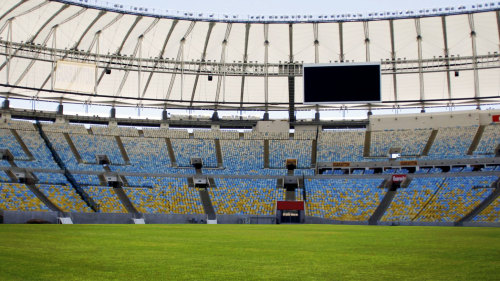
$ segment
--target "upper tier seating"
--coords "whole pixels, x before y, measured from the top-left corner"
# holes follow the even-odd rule
[[[13,135],[9,129],[0,129],[0,149],[9,149],[13,156],[15,160],[29,160],[29,158],[26,154],[14,135]]]
[[[24,184],[10,183],[0,183],[0,209],[12,211],[49,211],[49,208],[42,203]]]
[[[172,139],[171,141],[177,163],[181,167],[191,167],[191,158],[201,158],[203,162],[203,167],[217,167],[217,161],[215,148],[215,144],[213,140],[187,139],[179,140],[181,139]]]
[[[41,122],[42,130],[45,132],[61,133],[80,134],[88,134],[88,130],[86,129],[84,125],[78,124],[56,123],[49,123],[43,122],[42,124]]]
[[[498,124],[486,125],[481,138],[475,151],[474,152],[475,155],[494,155],[496,147],[500,144],[500,125]]]
[[[318,135],[317,158],[317,162],[346,161],[363,161],[363,150],[365,138],[365,130],[346,130],[344,131],[323,132]]]
[[[72,134],[71,138],[81,157],[84,162],[89,163],[97,163],[96,155],[107,155],[112,164],[125,164],[116,141],[114,137],[110,136],[85,135],[79,134]]]
[[[0,122],[0,128],[5,129],[10,129],[23,130],[34,131],[37,129],[33,126],[35,125],[31,122],[25,121],[12,120],[2,119]]]
[[[87,193],[98,205],[100,212],[105,213],[127,213],[127,211],[120,201],[118,197],[114,191],[112,187],[94,186],[82,187]]]
[[[269,140],[269,163],[271,168],[285,168],[285,163],[286,159],[292,158],[297,159],[297,164],[298,168],[311,168],[311,158],[312,140]]]
[[[408,187],[404,188],[399,188],[389,207],[381,220],[384,221],[412,221],[436,191],[442,184],[445,179],[441,177],[431,177],[429,178],[413,178]]]
[[[317,132],[315,131],[297,131],[297,129],[294,133],[294,139],[297,140],[315,140],[317,137]]]
[[[40,173],[36,172],[35,175],[38,179],[38,183],[43,184],[51,184],[62,185],[69,184],[64,174],[58,173]]]
[[[478,129],[478,126],[466,126],[460,127],[439,128],[436,138],[426,158],[435,159],[446,159],[463,158],[467,158],[467,153],[470,146],[473,140]]]
[[[184,139],[188,139],[189,138],[189,134],[187,130],[181,129],[159,129],[147,128],[143,128],[143,131],[144,137],[166,138]]]
[[[426,144],[432,132],[432,129],[418,129],[416,130],[396,130],[374,131],[371,132],[371,137],[370,156],[387,156],[390,148],[401,148],[401,156],[410,156],[421,155]]]
[[[67,185],[43,185],[36,185],[39,190],[53,203],[60,208],[63,212],[93,212],[85,203],[75,191],[73,188]]]
[[[139,134],[138,130],[134,127],[129,127],[107,126],[91,126],[91,131],[92,129],[93,134],[98,135],[118,136],[129,137],[137,137],[140,135]]]
[[[381,202],[385,194],[386,190],[378,187],[382,184],[383,179],[305,179],[305,185],[307,193],[306,210],[307,215],[337,220],[348,221],[367,221]]]
[[[37,131],[16,131],[21,138],[33,156],[33,161],[15,161],[18,167],[27,168],[55,169],[59,169],[59,167],[52,157],[52,155],[45,142]]]
[[[46,134],[53,147],[65,165],[69,170],[73,170],[96,171],[104,171],[101,165],[91,164],[80,164],[75,157],[70,147],[63,134],[59,133],[47,132]],[[94,163],[96,162],[94,159]]]
[[[279,195],[276,186],[276,181],[271,179],[222,179],[216,178],[215,181],[217,188],[211,188],[209,191],[212,203],[217,214],[262,215],[275,215],[276,201]]]
[[[221,140],[221,149],[224,166],[228,169],[235,171],[243,171],[244,173],[255,174],[257,173],[259,169],[263,169],[264,165],[264,161],[263,157],[264,151],[264,145],[262,140]]]
[[[290,134],[287,132],[262,132],[253,131],[249,132],[245,132],[244,135],[244,139],[251,140],[257,140],[274,139],[285,140],[290,138]]]
[[[239,133],[238,131],[230,130],[194,130],[193,133],[194,138],[199,139],[239,139]]]
[[[415,220],[417,221],[432,222],[456,222],[470,212],[475,207],[479,204],[492,192],[492,188],[474,188],[478,186],[482,187],[489,186],[499,177],[491,176],[476,176],[474,177],[452,177],[448,178],[442,183],[441,187],[425,208]]]
[[[0,182],[9,182],[11,180],[9,176],[2,170],[0,170]]]
[[[186,178],[142,178],[135,180],[135,183],[141,183],[145,186],[153,186],[150,188],[124,188],[125,192],[133,204],[139,212],[144,213],[182,214],[202,214],[204,213],[198,192],[195,188],[189,188]]]
[[[130,166],[122,166],[116,167],[117,170],[122,171],[156,173],[163,173],[167,171],[171,164],[165,139],[161,138],[150,138],[128,137],[122,137],[121,139],[124,147],[130,160]]]

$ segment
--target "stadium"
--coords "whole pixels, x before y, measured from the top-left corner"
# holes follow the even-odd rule
[[[85,267],[94,268],[100,279],[274,279],[466,279],[489,280],[498,277],[500,206],[500,2],[414,10],[312,15],[239,15],[174,11],[88,0],[3,0],[0,9],[0,196],[1,263],[7,265],[0,275],[8,279],[96,279]]]

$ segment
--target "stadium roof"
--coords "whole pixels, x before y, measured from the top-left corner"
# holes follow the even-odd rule
[[[348,105],[349,108],[380,108],[483,104],[500,103],[500,3],[495,2],[471,6],[427,10],[356,14],[305,16],[242,16],[200,14],[159,11],[89,0],[71,1],[19,0],[3,0],[0,9],[0,82],[0,95],[4,97],[122,106],[137,106],[167,108],[254,109],[285,110],[314,108],[314,105],[302,105],[302,63],[366,62],[382,62],[382,103],[374,104]],[[321,105],[322,108],[338,108],[344,105]]]

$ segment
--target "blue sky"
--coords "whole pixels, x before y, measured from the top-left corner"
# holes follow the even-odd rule
[[[469,5],[480,3],[485,3],[490,1],[452,0],[421,0],[417,1],[413,0],[352,0],[348,1],[330,0],[231,0],[189,0],[175,1],[153,0],[110,0],[106,2],[115,2],[121,4],[153,8],[199,12],[227,13],[245,15],[251,14],[256,15],[288,14],[307,13],[314,14],[354,12],[388,11],[427,8]]]

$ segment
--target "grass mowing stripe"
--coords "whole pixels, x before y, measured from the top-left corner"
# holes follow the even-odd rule
[[[336,225],[0,225],[0,280],[381,280],[496,280],[500,275],[500,228],[420,227],[356,226]]]

